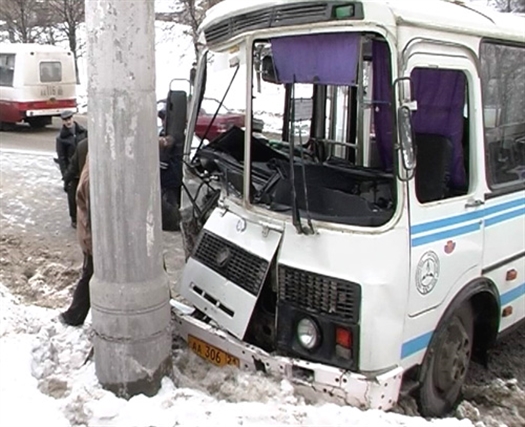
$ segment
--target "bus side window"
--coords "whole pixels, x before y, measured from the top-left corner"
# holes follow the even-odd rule
[[[484,111],[487,176],[488,183],[492,187],[516,183],[525,182],[525,48],[520,47],[487,42],[482,44],[481,51],[483,102]]]
[[[469,147],[470,142],[464,127],[470,125],[464,114],[465,106],[468,102],[467,97],[467,80],[465,74],[459,70],[427,68],[417,68],[412,71],[413,96],[417,101],[418,108],[413,117],[417,158],[415,181],[418,200],[422,203],[426,203],[467,194],[469,189],[468,158],[470,152]]]
[[[14,54],[0,54],[0,86],[13,86],[14,70]]]

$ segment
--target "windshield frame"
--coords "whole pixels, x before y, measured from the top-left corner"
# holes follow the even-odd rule
[[[188,171],[186,166],[190,160],[192,144],[195,133],[195,128],[201,105],[201,98],[205,87],[204,76],[206,75],[207,59],[209,53],[209,49],[204,49],[200,55],[197,64],[197,69],[195,77],[195,84],[192,97],[191,108],[187,123],[183,156],[184,168],[185,175]]]
[[[309,217],[318,224],[322,223],[352,227],[382,229],[386,226],[390,227],[400,216],[404,206],[405,190],[403,184],[398,180],[392,170],[384,170],[384,174],[392,174],[392,200],[393,204],[390,217],[384,224],[371,226],[333,221],[327,218],[321,218],[317,213],[311,216],[312,212],[307,208],[301,211],[306,221]],[[372,142],[365,142],[364,110],[368,108],[374,110],[370,107],[362,106],[364,97],[363,78],[363,66],[364,60],[363,41],[360,41],[358,52],[359,56],[357,78],[362,83],[357,85],[358,97],[357,103],[359,111],[356,126],[357,131],[356,139],[364,142],[360,145],[366,150],[365,145]],[[393,58],[396,54],[395,45],[388,36],[388,32],[366,26],[362,28],[337,28],[337,32],[344,32],[361,34],[364,38],[368,34],[374,34],[380,37],[388,46],[390,61],[390,71],[392,76],[396,76],[396,63]],[[263,33],[244,38],[251,48],[245,57],[253,59],[256,49],[256,43],[270,39],[274,37],[302,35],[323,34],[332,32],[325,28],[321,31],[307,32],[286,31],[285,33]],[[283,213],[275,212],[267,207],[253,202],[252,198],[246,199],[246,194],[248,190],[254,191],[251,174],[245,176],[245,203],[250,203],[250,208],[258,211],[269,212],[280,217]],[[251,79],[250,86],[246,89],[253,91],[248,94],[247,105],[255,109],[254,98],[255,89],[254,72],[246,79]],[[392,147],[392,153],[394,160],[393,169],[397,161],[397,153],[395,149],[397,145],[397,135],[393,134]],[[372,170],[377,170],[378,166],[363,166],[363,153],[360,153],[360,162],[356,163],[357,167],[368,167]],[[390,111],[393,117],[397,105],[391,105]],[[249,138],[245,134],[245,147],[250,143]],[[245,164],[251,165],[246,157]],[[289,217],[291,213],[287,212],[285,216]],[[250,185],[246,185],[247,180]],[[392,80],[389,85],[392,86]],[[371,138],[367,137],[367,141]]]
[[[269,217],[288,218],[290,215],[272,211],[251,202],[252,183],[252,175],[253,169],[250,161],[252,153],[250,136],[253,129],[253,116],[254,106],[252,101],[255,92],[254,83],[254,60],[253,53],[255,41],[265,38],[299,34],[313,34],[303,28],[288,28],[284,29],[259,31],[255,34],[246,34],[241,37],[236,38],[235,43],[228,43],[229,49],[220,49],[217,53],[227,53],[244,56],[243,60],[238,64],[240,71],[245,70],[245,118],[243,183],[238,193],[223,190],[221,198],[223,202],[227,200],[249,211],[260,212]],[[405,208],[406,190],[406,184],[399,181],[396,176],[394,186],[395,196],[395,204],[393,215],[385,224],[372,227],[334,222],[324,219],[315,219],[316,224],[324,223],[329,228],[344,229],[351,228],[358,229],[369,228],[378,232],[392,227],[401,217]],[[375,33],[383,37],[388,45],[390,54],[392,79],[396,78],[398,73],[397,62],[397,46],[392,34],[385,27],[370,25],[365,25],[363,27],[350,29],[341,27],[317,28],[313,33],[340,32],[370,32]],[[202,59],[208,54],[213,51],[206,49],[202,54],[199,61],[194,96],[202,96],[202,92],[205,85],[202,80],[205,75],[201,67],[206,68],[206,61]],[[197,118],[196,115],[193,120],[189,120],[188,131],[186,141],[187,147],[191,146],[191,139],[188,135],[193,135]],[[191,113],[198,115],[199,108],[196,107],[197,102],[193,102]],[[394,165],[398,164],[398,151],[393,151]],[[397,137],[394,135],[393,146],[397,146]]]
[[[250,206],[250,195],[252,178],[251,175],[251,148],[253,105],[253,93],[254,63],[253,56],[254,36],[247,36],[244,40],[244,44],[246,61],[244,65],[246,68],[246,101],[245,124],[244,159],[244,171],[243,194],[242,202],[245,207]]]

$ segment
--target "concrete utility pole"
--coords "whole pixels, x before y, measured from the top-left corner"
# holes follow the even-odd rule
[[[171,371],[171,346],[169,292],[167,277],[163,269],[160,203],[159,162],[156,121],[154,21],[154,2],[150,0],[86,0],[86,20],[88,39],[88,74],[91,211],[94,253],[94,276],[90,284],[93,323],[96,373],[102,386],[123,397],[130,397],[136,394],[154,395],[160,387],[161,378]]]

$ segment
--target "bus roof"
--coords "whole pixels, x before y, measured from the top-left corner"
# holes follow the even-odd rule
[[[511,39],[516,41],[525,42],[525,19],[518,15],[503,13],[484,7],[480,7],[463,0],[428,0],[417,2],[410,0],[363,0],[355,2],[365,5],[372,4],[376,7],[384,7],[401,23],[418,25],[422,27],[439,28],[445,31],[464,32],[481,36]],[[296,3],[324,3],[324,0],[245,0],[241,3],[237,0],[225,0],[209,10],[203,23],[201,29],[206,29],[212,25],[222,21],[227,17],[232,17],[275,6],[292,5]]]
[[[10,53],[33,52],[69,52],[69,49],[57,46],[51,45],[45,45],[33,43],[0,43],[0,53]]]

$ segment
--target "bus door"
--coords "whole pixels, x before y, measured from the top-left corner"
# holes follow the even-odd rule
[[[411,96],[417,103],[417,108],[412,114],[413,139],[416,152],[416,168],[408,184],[410,221],[411,262],[409,306],[409,315],[414,316],[439,306],[454,287],[462,286],[481,274],[483,235],[483,208],[484,202],[482,136],[482,122],[480,105],[481,95],[477,69],[467,53],[459,48],[425,42],[415,44],[407,55],[405,76],[410,76]]]

